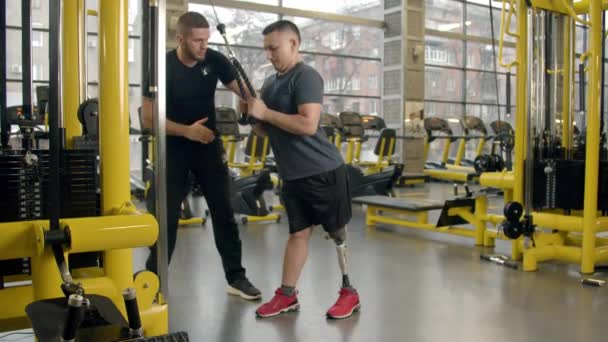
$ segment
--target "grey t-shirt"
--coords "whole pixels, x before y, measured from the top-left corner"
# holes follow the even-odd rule
[[[318,127],[316,133],[310,136],[295,135],[265,122],[264,127],[268,134],[280,177],[284,180],[293,180],[315,175],[336,169],[344,163],[341,154],[334,145],[330,143],[323,130]],[[291,115],[297,115],[298,105],[310,103],[323,103],[323,80],[316,70],[300,61],[295,67],[285,74],[281,75],[272,75],[265,80],[261,93],[261,98],[270,109]]]

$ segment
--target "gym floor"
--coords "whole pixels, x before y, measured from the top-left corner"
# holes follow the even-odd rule
[[[526,273],[480,261],[479,256],[485,249],[473,247],[470,239],[382,225],[373,231],[365,228],[363,210],[355,205],[353,221],[349,227],[350,276],[362,298],[362,310],[350,318],[338,321],[326,321],[325,312],[337,298],[340,279],[335,250],[331,242],[325,240],[321,230],[317,229],[311,241],[308,260],[299,285],[300,311],[268,319],[256,319],[255,310],[262,302],[249,302],[226,294],[226,285],[210,227],[191,226],[180,228],[177,249],[170,268],[170,329],[188,331],[191,341],[417,341],[510,341],[605,341],[608,333],[608,293],[606,288],[590,288],[581,286],[577,266],[542,263],[538,272]],[[263,301],[269,300],[280,283],[283,249],[289,233],[284,219],[280,224],[251,224],[241,227],[244,262],[249,278],[263,293]],[[441,199],[453,197],[450,184],[428,184],[401,191],[400,196]],[[142,269],[147,251],[136,250],[134,264],[136,269]],[[510,254],[510,243],[498,240],[495,253]],[[497,198],[490,201],[495,210],[500,210],[502,200]],[[600,279],[607,276],[598,273]]]

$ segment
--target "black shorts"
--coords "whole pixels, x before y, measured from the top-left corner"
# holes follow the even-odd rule
[[[345,226],[350,220],[352,216],[351,199],[349,181],[345,164],[334,170],[312,176],[290,181],[284,181],[281,191],[282,200],[288,216],[290,233],[294,233],[315,225],[322,225],[325,231],[332,232]]]

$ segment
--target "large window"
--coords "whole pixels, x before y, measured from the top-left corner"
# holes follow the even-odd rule
[[[381,19],[383,15],[383,11],[379,0],[335,0],[331,1],[321,0],[310,0],[306,1],[296,0],[283,0],[282,3],[284,7],[286,7],[323,12],[341,14],[358,17],[377,19]]]
[[[425,24],[426,28],[444,32],[463,33],[463,4],[460,2],[452,0],[426,0],[426,11]]]
[[[291,20],[298,25],[302,39],[300,50],[303,61],[317,70],[323,78],[325,95],[323,107],[325,112],[335,114],[347,110],[356,110],[365,114],[380,114],[380,82],[379,77],[381,73],[379,48],[383,32],[379,29],[308,18],[284,16],[282,18]],[[279,19],[279,15],[270,13],[249,11],[215,6],[217,14],[222,22],[227,25],[227,34],[234,51],[255,88],[259,90],[267,77],[276,72],[267,59],[264,51],[262,30],[269,24]],[[373,17],[382,11],[378,0],[343,3],[338,2],[328,5],[338,13],[368,17]],[[216,100],[216,105],[236,107],[238,98],[229,91],[219,90]],[[217,20],[210,5],[190,4],[189,9],[203,14],[209,20],[211,27],[215,26]],[[213,47],[226,54],[223,38],[212,28],[211,42]],[[324,10],[323,4],[313,8],[305,8],[308,3],[283,1],[283,6],[320,11]]]
[[[427,116],[439,116],[456,120],[462,119],[464,115],[473,115],[481,117],[487,124],[498,119],[499,111],[501,120],[512,120],[512,116],[504,116],[507,112],[506,89],[507,72],[511,71],[500,63],[509,64],[515,60],[515,49],[507,44],[503,49],[503,59],[499,60],[498,42],[500,32],[501,2],[493,2],[494,39],[496,46],[491,44],[492,38],[490,20],[490,10],[486,1],[426,0],[427,7],[426,28],[430,29],[425,38],[425,59],[426,63],[425,74],[425,95],[426,99],[425,112]],[[441,32],[460,33],[464,35],[464,39],[454,39],[443,36]],[[515,93],[515,75],[511,75],[511,104],[514,105]],[[516,27],[515,17],[510,24],[513,32]],[[488,40],[488,43],[483,43],[479,40]]]
[[[425,116],[430,117],[435,116],[447,119],[455,135],[462,134],[462,127],[459,122],[466,116],[478,116],[488,125],[499,119],[513,124],[516,82],[515,75],[511,75],[511,107],[507,110],[507,73],[512,70],[500,63],[509,64],[515,60],[515,50],[511,44],[504,44],[502,60],[499,60],[499,48],[501,13],[502,2],[492,1],[492,13],[488,1],[482,0],[467,1],[453,0],[426,0],[425,72]],[[443,150],[443,142],[439,141],[431,146],[429,153],[429,160],[438,160]],[[467,143],[466,158],[474,158],[475,143]],[[516,21],[514,16],[511,21],[510,32],[516,31]],[[451,147],[450,157],[455,155],[458,143]],[[512,37],[505,35],[505,40],[509,43],[515,41]],[[455,39],[453,33],[461,34],[463,39]],[[492,15],[493,25],[491,25],[490,12]],[[495,34],[492,38],[492,27]]]

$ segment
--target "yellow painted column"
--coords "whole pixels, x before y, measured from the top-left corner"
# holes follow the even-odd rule
[[[517,67],[516,107],[515,128],[515,147],[514,170],[514,177],[513,200],[523,204],[524,178],[524,165],[525,151],[527,106],[526,101],[526,91],[528,75],[526,75],[528,62],[527,49],[528,44],[527,37],[528,24],[527,21],[527,9],[526,2],[522,0],[517,0],[517,21],[519,37],[517,41],[516,53],[518,62]]]
[[[84,76],[80,75],[80,69],[74,67],[80,65],[79,39],[79,21],[78,4],[84,0],[79,0],[75,1],[65,1],[63,4],[63,12],[62,19],[63,23],[62,42],[63,46],[62,57],[62,78],[63,82],[62,95],[66,145],[68,149],[73,147],[73,137],[81,135],[82,133],[81,125],[77,117],[77,111],[80,104],[83,100],[80,93],[80,79]]]
[[[601,66],[602,62],[602,32],[601,27],[602,5],[600,0],[591,0],[589,4],[589,17],[591,22],[589,43],[591,55],[588,61],[589,72],[588,91],[588,102],[586,148],[584,205],[582,253],[581,268],[581,273],[590,273],[594,271],[597,216],[598,179],[599,167],[600,123]]]
[[[115,214],[117,209],[130,200],[129,116],[128,97],[128,64],[127,60],[128,38],[127,18],[128,14],[128,0],[99,0],[99,81],[100,141],[102,210],[104,215]],[[132,286],[132,250],[128,249],[105,251],[105,271],[107,276],[114,280],[119,290]]]
[[[424,162],[427,162],[428,160],[428,154],[430,146],[430,141],[429,137],[425,135],[424,140],[424,145],[423,158]]]
[[[514,174],[513,201],[524,204],[524,177],[526,150],[527,146],[526,142],[527,126],[526,122],[527,116],[527,83],[528,77],[527,73],[529,58],[527,51],[529,42],[527,34],[528,28],[527,13],[528,9],[525,1],[517,0],[517,23],[518,27],[517,31],[519,35],[516,47],[517,62],[518,60],[516,75],[516,98],[515,135],[515,151],[513,165]],[[520,245],[519,240],[513,240],[512,245],[511,252],[513,260],[521,260],[523,256],[523,252]]]
[[[477,157],[483,154],[484,149],[486,141],[486,138],[484,137],[482,138],[480,138],[479,141],[476,151],[476,153],[475,157]]]
[[[462,160],[464,157],[464,156],[466,149],[466,139],[462,138],[460,142],[458,148],[456,156],[454,161],[454,165],[461,165]]]
[[[487,196],[478,196],[475,200],[475,212],[474,214],[478,221],[475,228],[476,236],[475,234],[476,246],[484,246],[484,239],[486,232],[486,222],[483,218],[487,217]]]
[[[447,138],[445,142],[443,153],[441,161],[443,164],[447,164],[448,163],[449,155],[450,150],[452,141],[451,138]]]

